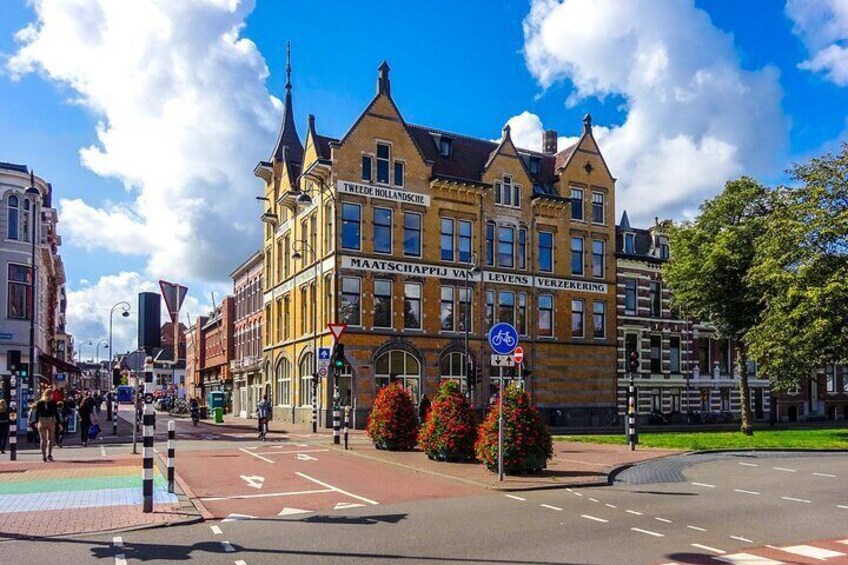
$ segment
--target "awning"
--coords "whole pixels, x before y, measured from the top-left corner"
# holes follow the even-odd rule
[[[52,356],[42,353],[38,356],[41,362],[51,365],[61,372],[81,374],[81,369],[77,366]]]

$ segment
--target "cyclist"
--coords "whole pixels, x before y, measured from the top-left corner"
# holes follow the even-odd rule
[[[265,441],[268,427],[268,421],[270,414],[271,406],[266,394],[257,406],[258,429],[259,433],[258,439]]]

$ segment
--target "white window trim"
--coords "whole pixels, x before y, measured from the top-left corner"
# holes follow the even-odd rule
[[[391,187],[393,183],[393,157],[394,153],[393,148],[393,142],[387,140],[375,139],[374,164],[374,170],[373,183],[382,186]],[[379,158],[378,156],[377,145],[383,145],[388,146],[389,150],[388,161],[388,181],[384,183],[378,180],[377,176],[378,172],[378,162]]]
[[[574,191],[579,191],[581,194],[580,202],[581,204],[580,208],[581,210],[581,218],[574,218],[572,213],[571,216],[571,221],[582,223],[586,223],[585,204],[586,189],[574,186],[569,186],[569,198],[573,199],[572,195]],[[570,213],[573,208],[569,208]]]
[[[593,339],[600,340],[606,340],[607,336],[608,315],[609,315],[606,301],[598,300],[593,301],[592,324]],[[602,304],[604,308],[603,316],[603,320],[602,335],[597,337],[595,334],[594,318],[595,314],[594,308],[595,304]]]
[[[392,255],[394,250],[394,239],[393,235],[394,227],[394,210],[388,207],[374,206],[372,209],[372,228],[375,232],[377,227],[376,220],[377,210],[388,211],[390,216],[389,233],[389,252],[376,250],[376,237],[372,237],[374,241],[373,250],[375,254],[386,255]],[[361,234],[361,228],[360,230],[360,236]]]
[[[415,285],[419,287],[419,295],[418,299],[419,307],[419,327],[405,327],[406,320],[404,318],[403,330],[408,331],[423,331],[424,304],[423,291],[423,284],[416,281],[409,282],[405,281],[403,282],[404,288],[404,292],[403,296],[404,302],[407,300],[406,289],[406,285]],[[405,313],[405,306],[404,311]]]
[[[510,175],[503,175],[501,178],[493,183],[494,190],[500,194],[500,202],[496,197],[495,201],[495,205],[514,209],[521,209],[521,193],[522,185],[515,183],[515,179]],[[503,200],[503,187],[506,185],[505,180],[509,177],[511,189],[509,195],[509,203],[505,203]],[[516,206],[514,203],[516,190],[517,191],[519,204]]]
[[[556,340],[556,323],[555,319],[556,313],[556,296],[551,293],[540,293],[536,298],[536,308],[537,312],[535,322],[535,333],[538,340]],[[544,296],[549,296],[551,299],[551,307],[550,311],[551,315],[551,335],[540,335],[539,330],[539,320],[541,317],[539,314],[541,310],[540,303],[540,299]]]
[[[570,310],[571,316],[570,320],[571,338],[574,339],[586,339],[587,327],[586,300],[578,298],[571,298]],[[574,335],[573,317],[575,312],[574,307],[574,302],[580,302],[582,305],[582,335]]]
[[[586,276],[585,254],[586,252],[585,246],[586,238],[581,236],[571,236],[570,241],[569,263],[571,267],[571,276],[582,278]],[[581,240],[581,249],[580,253],[581,257],[581,273],[575,273],[573,267],[573,256],[574,250],[573,246],[575,238]]]
[[[455,334],[461,331],[457,329],[457,312],[458,314],[457,306],[459,303],[459,296],[458,287],[451,285],[446,285],[442,284],[439,288],[440,292],[439,309],[439,333],[444,334]],[[453,324],[451,329],[445,329],[442,327],[441,306],[444,301],[441,294],[445,288],[450,288],[452,293],[451,303],[452,303]]]
[[[355,279],[359,281],[359,324],[348,324],[349,327],[354,328],[359,328],[363,327],[362,325],[363,311],[362,313],[363,300],[362,277],[350,275],[342,275],[341,277],[339,292],[339,306],[341,306],[341,298],[344,294],[344,279]]]
[[[362,251],[363,229],[363,221],[362,212],[363,208],[362,204],[351,202],[340,202],[340,208],[341,218],[340,225],[341,230],[340,237],[341,249],[345,251]],[[344,217],[344,206],[356,206],[359,210],[359,238],[357,249],[346,247],[344,245],[343,228],[345,220]]]
[[[406,168],[406,161],[401,159],[396,159],[391,161],[392,165],[391,171],[391,175],[392,187],[404,189],[406,186],[405,178]],[[395,166],[400,164],[403,170],[402,180],[402,184],[397,184],[396,171]]]
[[[393,329],[394,313],[394,281],[390,279],[378,277],[374,279],[375,287],[377,281],[381,281],[388,282],[389,286],[389,303],[390,309],[389,326],[381,326],[373,325],[373,329]],[[376,311],[375,300],[377,296],[376,291],[372,293],[372,320],[374,319],[374,315]]]
[[[554,232],[551,231],[539,230],[537,237],[537,249],[536,258],[538,265],[539,272],[552,273],[555,271],[555,237]],[[540,259],[541,241],[541,234],[549,234],[551,237],[551,269],[546,269],[542,268]]]
[[[439,225],[440,229],[439,233],[440,237],[439,239],[440,243],[439,248],[439,261],[441,262],[445,261],[453,263],[457,261],[457,241],[458,237],[457,224],[458,223],[456,219],[449,216],[439,216]],[[442,223],[444,220],[448,220],[452,223],[451,238],[451,259],[445,259],[441,256],[443,251],[442,244],[442,237],[445,235],[442,230]]]
[[[406,229],[405,218],[406,214],[413,214],[419,216],[419,228],[418,232],[419,236],[419,247],[417,255],[407,253],[405,247],[405,240],[403,243],[403,256],[408,257],[421,258],[423,255],[423,213],[418,212],[403,210],[404,216],[404,220],[403,229],[404,233]]]
[[[592,271],[591,276],[595,278],[602,279],[606,279],[606,242],[602,240],[592,238],[592,248],[591,252],[592,258]],[[602,271],[601,275],[596,275],[594,272],[594,245],[596,242],[601,244],[601,269]]]
[[[594,225],[606,225],[606,196],[604,192],[596,191],[592,191],[592,214],[591,223]],[[594,195],[601,195],[601,204],[602,218],[601,222],[596,222],[594,219]]]

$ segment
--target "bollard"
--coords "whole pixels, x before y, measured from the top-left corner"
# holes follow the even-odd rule
[[[155,413],[151,402],[145,402],[143,416],[143,447],[142,451],[143,457],[143,512],[150,514],[153,510],[153,463],[154,465],[153,452]]]
[[[338,385],[336,382],[334,387],[333,404],[333,441],[334,445],[340,445],[340,417],[339,394]]]
[[[629,434],[628,441],[631,451],[635,451],[636,441],[636,417],[635,394],[635,388],[632,374],[631,373],[628,390],[628,414]]]
[[[17,402],[17,373],[13,372],[10,379],[11,396],[10,400],[11,404],[9,409],[10,415],[9,439],[10,457],[10,461],[16,461],[17,457],[17,429],[18,425]]]
[[[317,433],[318,414],[317,411],[317,380],[313,374],[312,389],[313,387],[312,410],[312,432],[313,434]]]
[[[349,420],[350,414],[349,407],[345,406],[344,409],[344,449],[346,450],[348,449],[349,435]]]
[[[174,493],[174,482],[175,436],[175,422],[172,420],[168,422],[167,458],[167,469],[168,493]]]
[[[117,400],[113,400],[112,419],[113,436],[117,436],[118,411],[119,406]]]

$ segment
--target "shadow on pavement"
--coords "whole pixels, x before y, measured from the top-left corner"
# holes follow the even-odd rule
[[[369,516],[312,516],[297,521],[308,523],[333,524],[344,525],[372,525],[378,523],[385,523],[396,524],[407,518],[407,514],[396,514]]]
[[[648,491],[639,490],[635,491],[630,491],[637,494],[663,495],[661,496],[697,496],[701,493],[693,492],[674,492],[652,491]]]
[[[716,562],[712,557],[705,554],[693,553],[675,553],[667,555],[667,558],[675,562],[688,565],[702,565],[715,564]]]

